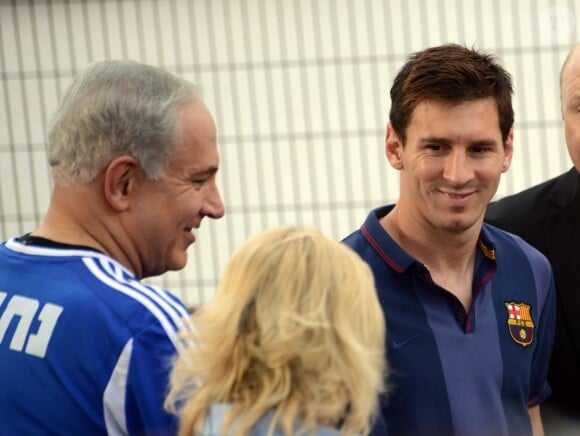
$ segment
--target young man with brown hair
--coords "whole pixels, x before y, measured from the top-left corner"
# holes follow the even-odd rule
[[[361,227],[343,241],[366,259],[374,272],[378,295],[386,317],[388,334],[387,353],[390,367],[389,394],[382,403],[382,413],[390,436],[397,435],[463,436],[543,434],[539,405],[550,393],[546,375],[552,344],[554,324],[554,290],[551,267],[543,255],[517,237],[483,223],[485,210],[496,191],[501,176],[510,166],[513,148],[512,79],[493,56],[457,45],[449,44],[413,53],[398,74],[391,89],[392,102],[386,136],[386,155],[390,165],[400,173],[400,195],[397,203],[372,210]]]

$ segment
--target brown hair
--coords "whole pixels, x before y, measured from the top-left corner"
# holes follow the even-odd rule
[[[406,137],[406,129],[416,106],[421,102],[427,100],[441,100],[456,103],[482,98],[493,97],[497,105],[500,128],[503,140],[506,140],[514,121],[514,113],[512,103],[513,88],[510,74],[502,67],[494,56],[456,44],[448,44],[430,48],[412,54],[396,76],[390,91],[391,101],[390,122],[404,145]]]

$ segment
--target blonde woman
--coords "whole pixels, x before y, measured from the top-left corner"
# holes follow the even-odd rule
[[[373,277],[367,265],[348,247],[325,237],[315,230],[282,227],[266,231],[249,239],[232,257],[222,277],[214,300],[193,315],[196,331],[191,337],[197,344],[178,357],[171,378],[171,388],[165,407],[180,415],[180,435],[302,435],[367,434],[378,406],[378,396],[383,390],[386,371],[384,354],[385,334],[384,316],[376,296]]]

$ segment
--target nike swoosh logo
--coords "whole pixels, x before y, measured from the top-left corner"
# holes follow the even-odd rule
[[[393,339],[392,345],[392,349],[394,350],[398,350],[402,348],[407,345],[418,337],[423,333],[420,332],[412,336],[401,341],[396,341],[398,340]]]

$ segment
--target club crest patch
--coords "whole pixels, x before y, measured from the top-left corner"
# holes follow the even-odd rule
[[[505,302],[505,306],[508,314],[507,323],[510,334],[512,338],[516,343],[526,347],[532,344],[534,337],[534,332],[535,326],[531,314],[531,305],[523,303]]]

